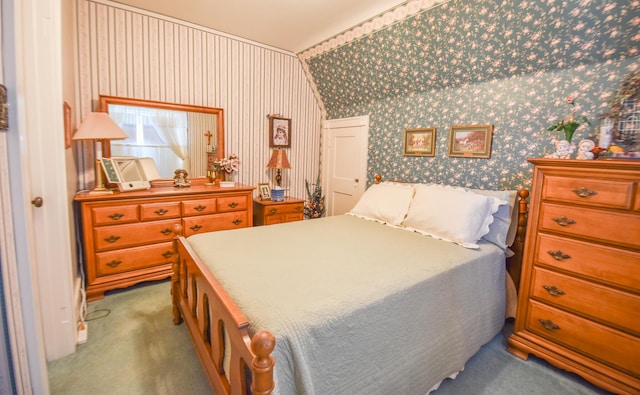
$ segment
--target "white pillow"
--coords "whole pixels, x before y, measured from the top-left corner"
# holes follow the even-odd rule
[[[412,186],[408,184],[392,183],[383,182],[379,184],[375,184],[368,188],[362,196],[354,208],[347,213],[362,218],[372,220],[386,224],[397,226],[401,225],[407,214],[414,192]]]
[[[506,205],[507,201],[491,196],[485,196],[453,187],[438,185],[428,185],[414,184],[415,194],[408,213],[403,225],[408,229],[440,239],[456,243],[468,248],[479,248],[477,243],[480,238],[489,232],[489,226],[494,220],[493,214],[497,211],[501,205]]]
[[[501,205],[496,213],[494,213],[494,221],[490,224],[488,233],[481,238],[492,243],[505,250],[512,244],[515,237],[515,231],[517,228],[517,215],[514,223],[513,216],[517,194],[517,190],[501,191],[488,190],[470,189],[466,190],[486,196],[492,196],[508,202],[506,205]],[[509,231],[513,229],[512,235]]]

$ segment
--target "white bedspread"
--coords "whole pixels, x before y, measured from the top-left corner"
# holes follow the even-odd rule
[[[465,362],[503,327],[505,310],[505,258],[502,250],[490,243],[482,242],[479,250],[466,249],[457,245],[351,216],[344,215],[320,219],[191,236],[188,240],[250,321],[253,330],[266,329],[276,335],[275,364],[276,395],[313,394],[319,395],[360,394],[424,394],[443,379],[462,369]]]

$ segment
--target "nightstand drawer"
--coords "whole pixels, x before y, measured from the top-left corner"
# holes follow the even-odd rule
[[[172,258],[174,254],[173,246],[173,242],[167,242],[148,246],[130,248],[113,251],[98,253],[96,255],[96,274],[98,277],[111,275],[149,267],[167,264],[172,264]]]
[[[94,230],[95,234],[94,238],[96,251],[111,250],[126,247],[172,240],[175,236],[173,229],[175,224],[180,224],[180,220],[169,220],[167,221],[161,221],[97,228]]]
[[[637,362],[640,351],[640,342],[638,338],[594,322],[535,301],[531,301],[527,315],[527,329],[537,335],[586,354],[595,359],[614,366],[640,378],[640,366]]]
[[[181,216],[180,206],[180,202],[164,202],[160,203],[145,203],[140,205],[141,210],[140,211],[141,220],[146,221],[164,219],[177,218]]]
[[[632,203],[631,199],[634,183],[628,180],[609,180],[554,176],[545,176],[545,188],[543,192],[543,199],[549,199],[602,207],[608,207],[626,209],[630,209]]]
[[[304,207],[302,203],[295,204],[285,204],[271,205],[265,208],[265,215],[285,214],[292,213],[298,213],[302,214],[304,210]]]
[[[564,233],[570,235],[595,239],[612,243],[617,245],[635,247],[640,239],[640,215],[627,214],[581,207],[542,203],[540,210],[540,229],[545,230]]]
[[[538,234],[536,257],[536,263],[545,265],[565,271],[588,277],[598,281],[630,289],[638,292],[637,288],[640,283],[640,253],[566,238],[544,234]]]
[[[110,225],[126,223],[138,222],[138,207],[137,203],[132,205],[126,205],[102,207],[95,207],[91,209],[94,226],[106,225]]]
[[[636,335],[640,335],[640,321],[638,317],[640,310],[640,296],[634,295],[596,284],[539,268],[534,268],[531,293],[533,297],[569,310],[578,311],[582,315],[594,318],[609,325],[617,326],[622,330],[632,332]]]

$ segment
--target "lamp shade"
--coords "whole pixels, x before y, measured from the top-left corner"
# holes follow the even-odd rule
[[[273,152],[269,162],[268,161],[267,168],[286,169],[290,169],[291,167],[286,155],[286,151],[279,149],[273,150]]]
[[[113,140],[126,139],[128,136],[110,117],[107,113],[101,112],[92,112],[87,114],[81,125],[72,138],[74,140]]]

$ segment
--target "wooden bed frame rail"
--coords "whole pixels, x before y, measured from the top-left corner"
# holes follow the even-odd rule
[[[271,354],[275,346],[275,337],[269,331],[261,330],[251,336],[249,330],[249,322],[220,284],[197,256],[181,234],[182,228],[178,225],[173,229],[177,236],[174,241],[176,251],[171,282],[171,289],[173,305],[173,321],[176,325],[185,322],[202,365],[207,375],[212,388],[216,395],[242,395],[250,393],[254,395],[267,395],[272,393],[275,385],[273,378],[274,359]],[[529,190],[521,190],[518,194],[518,231],[512,250],[517,254],[510,258],[509,272],[517,285],[519,279],[527,217]],[[228,372],[225,368],[225,353],[229,359]]]

